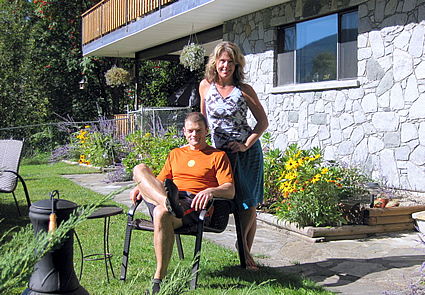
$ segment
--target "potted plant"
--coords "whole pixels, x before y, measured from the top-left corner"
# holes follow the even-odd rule
[[[198,44],[194,43],[190,43],[184,47],[180,56],[180,63],[186,68],[190,69],[191,72],[200,68],[204,65],[205,55],[205,48]]]
[[[118,67],[114,65],[114,66],[105,73],[106,83],[108,85],[114,87],[118,87],[122,85],[129,84],[131,80],[131,76],[129,72],[126,70],[122,68]]]
[[[386,194],[382,192],[377,195],[375,200],[374,203],[374,207],[377,208],[382,208],[386,207],[389,202],[389,196]]]

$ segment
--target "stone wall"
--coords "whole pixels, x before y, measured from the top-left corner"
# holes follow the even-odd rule
[[[224,23],[224,39],[237,43],[245,54],[247,62],[248,83],[254,87],[265,109],[269,119],[269,131],[276,137],[275,146],[284,150],[289,144],[296,142],[303,148],[318,146],[323,148],[325,158],[337,160],[363,167],[378,177],[385,177],[390,185],[400,188],[421,191],[425,191],[425,60],[424,46],[425,26],[425,0],[353,1],[309,1],[295,0]],[[358,51],[358,87],[325,90],[321,89],[299,92],[280,92],[275,91],[276,69],[275,51],[276,43],[276,26],[304,19],[308,17],[334,12],[353,6],[358,6],[359,22]]]

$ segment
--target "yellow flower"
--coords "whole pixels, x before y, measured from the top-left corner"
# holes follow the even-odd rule
[[[330,170],[326,167],[322,169],[321,174],[325,174]]]
[[[298,167],[303,165],[304,164],[304,160],[301,158],[302,159],[298,159],[297,164],[298,162]]]
[[[311,184],[312,182],[313,184],[319,181],[321,177],[321,175],[320,174],[316,174],[311,180]]]
[[[143,137],[145,138],[149,138],[151,135],[148,131]]]
[[[291,182],[289,181],[287,181],[280,184],[280,189],[284,192],[290,192],[291,188]]]
[[[298,161],[297,161],[292,158],[290,158],[285,165],[285,169],[288,170],[293,170],[297,169],[299,165],[298,166]]]
[[[85,127],[86,129],[91,127],[89,126],[91,125],[86,125]]]
[[[85,163],[86,165],[90,165],[91,162],[87,160]]]
[[[286,173],[285,178],[285,179],[292,180],[297,178],[298,174],[296,170],[295,171]]]

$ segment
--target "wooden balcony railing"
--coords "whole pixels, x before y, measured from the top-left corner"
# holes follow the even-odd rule
[[[86,44],[98,38],[146,15],[176,0],[103,0],[94,6],[89,10],[82,14],[83,30],[82,43]]]

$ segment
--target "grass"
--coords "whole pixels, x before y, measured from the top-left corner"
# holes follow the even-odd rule
[[[201,259],[201,267],[198,280],[198,288],[194,291],[189,291],[185,285],[186,294],[332,294],[309,280],[268,267],[262,267],[258,272],[252,272],[242,269],[238,265],[238,256],[236,252],[226,249],[208,241],[204,241]],[[110,217],[110,251],[114,254],[112,261],[116,279],[112,278],[108,285],[106,278],[104,261],[84,261],[83,274],[80,283],[90,294],[142,294],[150,286],[156,263],[152,243],[152,233],[146,232],[135,232],[132,236],[127,281],[119,281],[122,250],[125,232],[126,214]],[[41,164],[33,165],[21,165],[20,173],[26,181],[32,202],[49,198],[48,193],[54,190],[59,190],[61,198],[83,205],[102,199],[102,195],[77,185],[60,175],[65,174],[90,173],[96,170],[81,166],[59,163],[54,165]],[[86,221],[76,229],[84,250],[84,254],[101,253],[103,249],[103,219],[96,219]],[[0,224],[0,235],[15,226],[22,227],[30,222],[27,216],[19,217],[11,194],[0,194],[0,219],[5,219]],[[175,283],[172,275],[175,270],[190,270],[194,243],[194,237],[183,236],[182,239],[187,258],[179,261],[177,251],[174,251],[170,265],[168,278]],[[78,277],[81,258],[80,250],[75,240],[74,245],[74,267]],[[17,195],[22,213],[26,215],[28,211],[25,206],[23,190],[19,183],[17,190]],[[26,285],[9,291],[11,295],[20,294],[26,289]],[[122,206],[125,213],[128,208],[111,200],[102,205],[109,206]],[[166,294],[177,294],[172,291]],[[178,273],[174,275],[178,277],[182,275]]]

